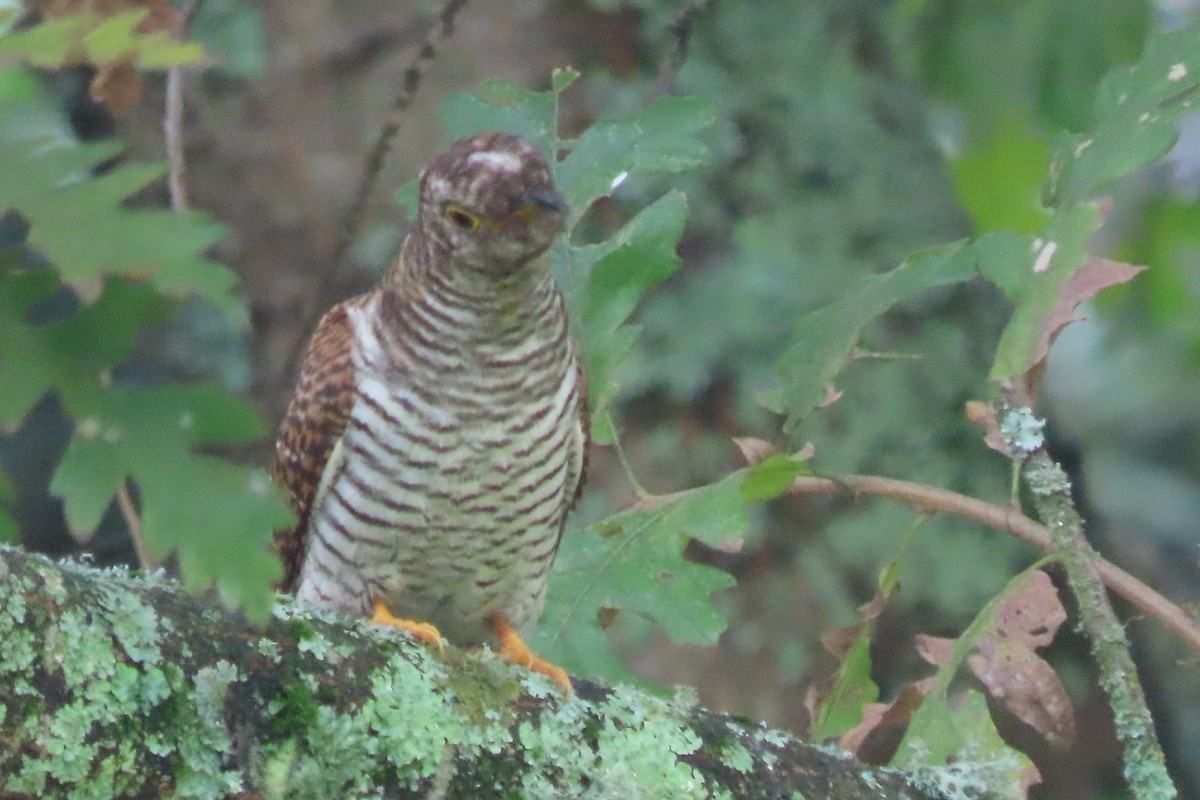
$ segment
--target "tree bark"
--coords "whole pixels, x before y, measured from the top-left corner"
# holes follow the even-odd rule
[[[502,663],[485,651],[433,650],[363,623],[278,604],[272,619],[260,628],[167,580],[62,563],[0,545],[0,797],[489,798],[897,798],[930,798],[899,771],[867,766],[835,750],[802,743],[785,733],[701,709],[682,695],[668,701],[627,686],[604,687],[581,680],[569,701],[543,679]]]

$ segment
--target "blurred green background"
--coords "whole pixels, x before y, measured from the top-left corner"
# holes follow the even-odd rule
[[[192,202],[232,228],[215,255],[238,273],[254,329],[245,337],[200,301],[138,343],[134,364],[148,374],[216,378],[251,397],[271,424],[278,420],[291,387],[290,354],[323,308],[371,285],[387,266],[407,222],[391,194],[445,144],[438,109],[445,93],[473,89],[489,76],[544,89],[553,67],[572,64],[585,76],[566,96],[565,129],[638,105],[663,85],[716,102],[720,119],[708,136],[716,167],[678,182],[691,206],[682,273],[642,302],[640,345],[623,371],[618,423],[634,470],[650,490],[665,492],[715,480],[739,465],[731,436],[778,437],[777,423],[755,400],[772,386],[798,314],[832,301],[862,276],[890,269],[911,251],[991,229],[1039,230],[1038,194],[1052,137],[1088,126],[1095,84],[1107,69],[1136,60],[1148,32],[1193,22],[1200,14],[1191,0],[721,0],[699,5],[679,74],[662,73],[685,3],[516,0],[469,4],[409,110],[346,270],[333,270],[339,233],[372,141],[439,3],[374,0],[206,0],[191,32],[220,60],[189,83],[185,124]],[[1058,341],[1045,378],[1045,407],[1056,456],[1072,471],[1093,543],[1108,557],[1180,603],[1200,604],[1200,121],[1189,119],[1169,160],[1118,185],[1098,251],[1152,268],[1130,286],[1106,292]],[[851,622],[912,522],[909,511],[891,504],[788,500],[758,513],[741,553],[694,551],[737,576],[740,585],[721,599],[733,624],[714,653],[678,647],[630,621],[614,632],[630,664],[654,681],[696,685],[705,704],[803,731],[805,690],[835,666],[818,641],[822,630]],[[966,400],[986,397],[985,375],[1008,309],[999,294],[980,284],[934,293],[887,316],[872,336],[873,350],[925,354],[856,364],[840,378],[841,401],[806,422],[796,446],[812,440],[820,468],[880,474],[946,487],[999,503],[1008,498],[1009,465],[986,451],[962,412]],[[924,672],[909,643],[916,631],[953,636],[1033,553],[1001,535],[943,519],[923,525],[905,556],[901,594],[882,620],[873,655],[884,694]],[[1062,798],[1122,797],[1119,754],[1082,640],[1064,629],[1050,656],[1076,701],[1081,739],[1069,753],[1051,751],[1014,722],[1001,730],[1031,754],[1047,780],[1034,796]],[[1134,618],[1128,628],[1181,796],[1200,797],[1200,669],[1156,624]],[[12,508],[25,544],[56,554],[78,550],[46,485],[70,434],[50,397],[17,429],[0,434],[0,464],[14,486]],[[0,72],[0,92],[34,92],[50,121],[84,140],[117,135],[139,159],[161,159],[162,81],[132,111],[114,119],[87,99],[85,71],[29,76]],[[581,516],[593,519],[632,502],[631,489],[608,449],[597,451]],[[101,564],[132,560],[120,515],[113,508],[87,548]],[[241,457],[265,465],[271,442]],[[633,204],[647,187],[629,186],[619,198]]]

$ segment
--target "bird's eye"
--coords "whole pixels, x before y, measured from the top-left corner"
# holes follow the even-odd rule
[[[445,217],[462,230],[470,231],[479,227],[480,223],[480,218],[476,215],[457,205],[448,205],[444,211]]]

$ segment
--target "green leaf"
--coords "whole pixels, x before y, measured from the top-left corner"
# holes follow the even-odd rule
[[[706,165],[709,161],[708,149],[696,136],[715,121],[715,108],[709,103],[694,98],[669,96],[661,98],[622,120],[592,125],[575,141],[569,154],[557,165],[556,178],[571,209],[569,227],[573,227],[596,199],[609,196],[629,175],[687,172]]]
[[[973,649],[997,629],[998,615],[1007,599],[1026,591],[1041,565],[1040,561],[1012,579],[1002,591],[985,606],[959,638],[952,643],[947,654],[941,660],[932,687],[913,716],[891,764],[906,769],[922,766],[939,769],[955,763],[964,764],[990,765],[987,772],[978,777],[986,789],[1003,797],[1024,798],[1017,790],[1029,776],[1032,765],[1025,755],[1011,748],[998,736],[983,696],[975,690],[968,690],[952,704],[949,698],[949,687]]]
[[[584,357],[589,383],[589,403],[594,415],[604,414],[618,389],[613,380],[613,374],[634,346],[636,331],[623,326],[646,291],[670,277],[682,263],[674,250],[686,223],[686,200],[680,192],[670,192],[640,212],[612,237],[599,244],[580,247],[560,246],[556,252],[575,285],[582,286],[582,303],[577,308],[577,324],[584,347]],[[597,429],[592,436],[600,444],[610,443],[612,438],[603,438],[603,429]]]
[[[951,167],[958,196],[980,230],[1006,229],[1033,234],[1041,230],[1048,217],[1048,212],[1041,206],[1039,189],[1044,180],[1049,147],[1043,137],[1032,135],[1010,122],[1000,125],[988,140],[971,144],[953,160]]]
[[[1179,31],[1150,37],[1144,54],[1136,65],[1111,72],[1102,81],[1096,95],[1096,122],[1090,133],[1060,136],[1054,144],[1049,177],[1044,192],[1047,206],[1070,207],[1096,195],[1113,181],[1159,159],[1166,154],[1178,138],[1178,123],[1181,116],[1194,106],[1200,95],[1200,26],[1193,26]]]
[[[904,741],[910,745],[905,757],[897,756],[890,764],[909,771],[917,785],[949,792],[956,791],[965,797],[986,797],[1007,800],[1027,800],[1029,784],[1037,782],[1038,774],[1029,758],[1023,753],[1011,747],[1001,738],[990,716],[986,700],[980,692],[970,689],[965,691],[955,704],[933,703],[927,697],[910,724]],[[913,726],[917,724],[919,717],[921,721],[920,736],[913,736]],[[937,713],[921,714],[927,708],[937,707]]]
[[[580,532],[568,533],[563,540],[549,584],[547,608],[533,642],[539,652],[573,672],[601,675],[611,679],[628,677],[627,670],[607,650],[602,621],[603,614],[614,611],[633,612],[660,625],[674,641],[712,645],[727,623],[712,605],[711,593],[735,585],[731,576],[719,570],[685,561],[682,552],[690,536],[714,546],[745,534],[747,519],[739,488],[744,473],[737,472],[719,482],[662,499],[652,509],[637,508],[615,515]]]
[[[163,385],[152,389],[112,388],[89,400],[85,408],[71,408],[79,418],[72,441],[51,482],[51,491],[65,499],[68,522],[74,530],[89,530],[97,524],[116,487],[128,477],[135,481],[140,497],[142,536],[148,551],[157,555],[177,552],[185,584],[196,592],[214,583],[225,602],[243,608],[252,619],[263,620],[268,613],[281,566],[269,547],[273,529],[292,523],[292,515],[264,472],[193,452],[199,446],[251,441],[263,435],[262,425],[252,407],[216,386]]]
[[[834,686],[829,695],[821,704],[818,716],[814,723],[811,738],[818,742],[838,737],[858,724],[862,719],[864,706],[877,701],[879,696],[879,687],[871,678],[870,640],[874,625],[864,625],[842,660]]]
[[[120,144],[110,143],[84,145],[24,129],[21,121],[27,107],[0,97],[0,208],[17,210],[30,226],[26,244],[54,263],[65,281],[88,296],[106,275],[117,274],[149,281],[163,293],[179,297],[195,294],[205,297],[242,325],[248,321],[245,309],[231,291],[237,279],[227,267],[202,254],[224,235],[224,228],[199,211],[176,214],[166,210],[135,210],[124,207],[123,200],[164,174],[163,165],[118,166],[97,177],[93,168],[120,152]]]
[[[0,34],[0,67],[22,60],[38,67],[53,69],[80,62],[99,65],[128,61],[143,69],[164,70],[171,67],[198,63],[204,55],[200,44],[175,41],[167,30],[142,34],[134,29],[148,13],[149,9],[139,9],[107,17],[86,13],[53,19],[24,30]]]
[[[960,242],[914,254],[898,267],[890,272],[868,278],[855,290],[838,300],[805,315],[796,326],[794,337],[797,342],[782,358],[779,369],[783,384],[779,390],[765,398],[771,409],[787,415],[785,429],[794,430],[803,418],[825,401],[836,375],[851,361],[863,327],[895,305],[936,286],[965,281],[974,274],[975,262],[972,250]]]
[[[839,737],[862,722],[864,707],[878,700],[880,691],[871,674],[872,666],[870,646],[878,618],[891,598],[899,589],[899,581],[902,570],[901,562],[923,520],[918,518],[902,541],[895,556],[880,570],[875,597],[868,603],[860,607],[861,621],[850,627],[833,631],[833,636],[823,636],[826,645],[841,661],[834,683],[827,696],[820,698],[810,737],[817,742]],[[843,653],[835,645],[839,640],[844,642],[849,635],[853,637]]]
[[[64,403],[69,406],[93,395],[112,369],[126,357],[141,326],[166,319],[167,310],[151,287],[114,280],[106,281],[102,293],[95,303],[84,307],[65,321],[44,325],[29,324],[27,318],[30,310],[53,295],[60,285],[53,270],[43,269],[7,275],[0,279],[0,374],[5,387],[0,393],[0,422],[12,424],[19,422],[36,402],[51,389],[58,391]]]
[[[739,489],[743,499],[747,503],[773,499],[784,493],[792,484],[796,477],[806,474],[811,474],[811,470],[806,463],[782,454],[774,454],[748,469]]]

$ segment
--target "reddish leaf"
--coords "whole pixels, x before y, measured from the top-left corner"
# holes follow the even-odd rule
[[[997,418],[997,412],[994,404],[983,401],[972,400],[965,403],[965,413],[969,422],[984,431],[984,442],[987,447],[1008,457],[1012,457],[1013,453],[1000,430]]]
[[[752,466],[776,454],[776,448],[766,440],[750,437],[735,438],[732,440],[738,448],[746,462]]]
[[[929,663],[935,666],[940,666],[946,663],[950,658],[951,650],[956,640],[919,634],[915,638],[915,643],[918,653]]]
[[[1051,666],[1035,653],[1035,649],[1049,644],[1066,615],[1053,584],[1044,572],[1034,572],[1021,590],[1005,599],[995,613],[993,628],[976,642],[976,652],[968,658],[969,666],[994,699],[1003,703],[1009,711],[1043,735],[1051,744],[1062,747],[1070,746],[1075,734],[1073,709],[1065,688]]]
[[[839,740],[839,746],[862,760],[872,763],[887,763],[895,749],[895,742],[887,753],[865,753],[863,746],[868,737],[874,734],[898,728],[907,724],[936,681],[934,676],[905,686],[891,703],[874,703],[864,706],[862,713],[862,721],[856,726],[845,733]]]
[[[1057,335],[1069,324],[1080,319],[1076,314],[1078,306],[1105,288],[1130,281],[1147,268],[1097,257],[1089,257],[1088,261],[1074,273],[1063,287],[1056,306],[1046,319],[1040,335],[1038,346],[1035,352],[1035,364],[1041,364],[1047,356]]]

